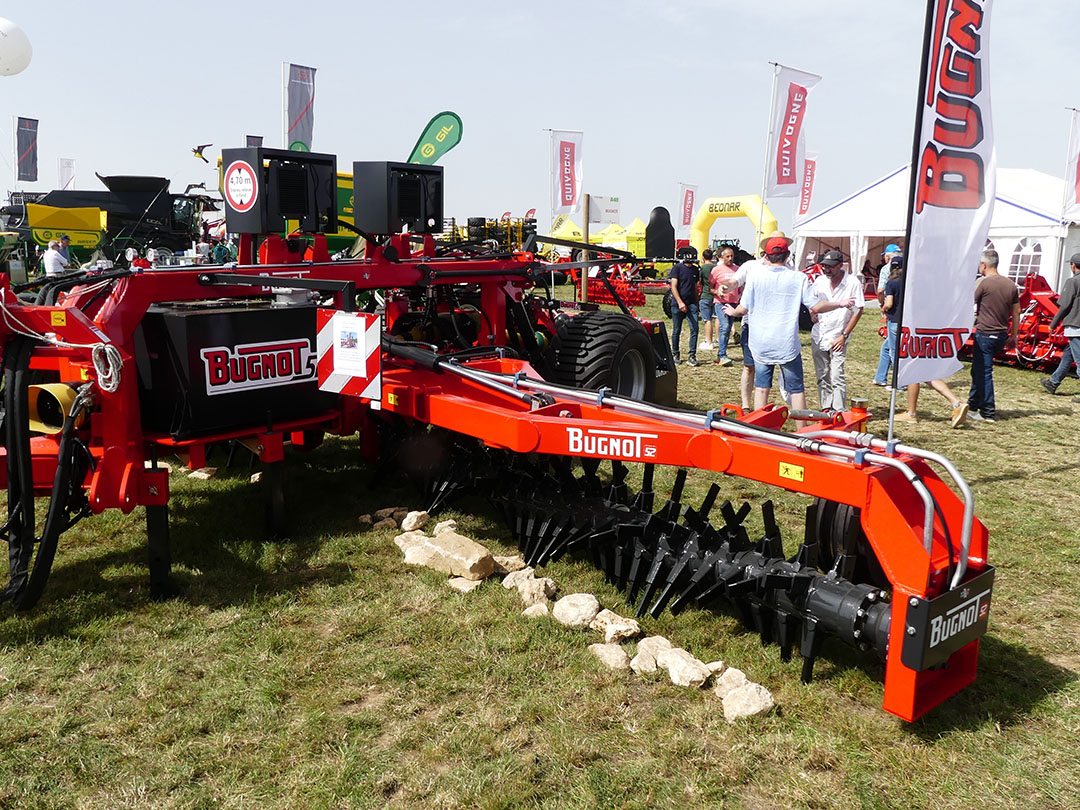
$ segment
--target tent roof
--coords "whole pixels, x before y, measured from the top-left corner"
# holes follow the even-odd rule
[[[639,218],[635,218],[625,229],[626,236],[632,238],[644,238],[646,230],[646,224]]]
[[[852,233],[900,235],[904,234],[909,187],[909,170],[904,166],[846,197],[828,208],[799,222],[794,230],[796,236],[809,237],[827,234],[848,234]],[[1046,230],[1059,225],[1064,182],[1060,179],[1032,169],[997,169],[997,195],[991,225],[991,233],[1034,228]]]

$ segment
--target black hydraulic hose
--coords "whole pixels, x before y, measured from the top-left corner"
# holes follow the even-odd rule
[[[30,356],[35,343],[32,339],[20,335],[10,339],[4,355],[4,375],[5,437],[8,486],[8,512],[7,539],[9,546],[9,582],[0,595],[0,602],[15,598],[25,586],[33,551],[35,527],[33,481],[30,442],[28,389]]]
[[[72,477],[78,445],[74,438],[74,427],[84,407],[83,400],[77,399],[75,405],[65,417],[58,448],[58,462],[51,492],[49,507],[42,535],[38,543],[38,550],[24,587],[14,596],[13,605],[16,610],[23,611],[32,609],[39,600],[50,574],[59,538],[68,524],[68,511],[71,494]]]

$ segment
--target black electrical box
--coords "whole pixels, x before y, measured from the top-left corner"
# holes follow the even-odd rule
[[[353,162],[354,222],[357,228],[375,234],[384,235],[401,232],[404,228],[413,233],[441,233],[443,226],[443,167],[439,166],[381,161],[383,162]]]
[[[336,395],[318,390],[316,368],[316,306],[273,307],[268,304],[217,302],[188,302],[150,306],[135,338],[145,346],[137,362],[144,430],[170,435],[179,440],[217,432],[254,426],[264,428],[280,421],[313,415],[335,407]]]
[[[337,231],[337,159],[334,155],[257,147],[222,150],[222,192],[225,203],[226,221],[229,232],[257,234],[284,233],[289,223],[295,221],[297,231],[305,233],[326,233]]]

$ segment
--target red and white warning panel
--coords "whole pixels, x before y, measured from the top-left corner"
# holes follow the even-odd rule
[[[381,320],[378,315],[363,313],[350,313],[329,309],[318,309],[317,314],[317,363],[318,385],[320,390],[370,399],[371,407],[378,409],[381,401]]]

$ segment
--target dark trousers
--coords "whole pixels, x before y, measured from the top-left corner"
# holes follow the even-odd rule
[[[698,343],[699,323],[699,308],[697,303],[693,304],[687,304],[687,311],[684,313],[675,306],[672,311],[672,349],[674,357],[679,359],[680,353],[679,347],[681,327],[685,319],[689,325],[689,349],[688,354],[690,358],[696,358],[696,352]]]
[[[971,370],[972,383],[968,399],[969,409],[978,411],[984,418],[995,418],[995,400],[993,378],[993,358],[1002,351],[1008,338],[1007,334],[990,335],[975,331]]]

